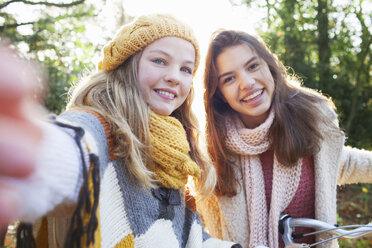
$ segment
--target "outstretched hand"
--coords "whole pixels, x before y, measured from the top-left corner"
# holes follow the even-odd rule
[[[28,177],[33,171],[35,166],[35,153],[42,136],[41,130],[32,120],[36,118],[40,113],[37,101],[38,95],[41,89],[40,81],[41,75],[31,63],[17,57],[15,54],[2,44],[0,44],[0,229],[13,221],[17,210],[20,206],[21,199],[18,199],[16,192],[5,183],[10,178],[15,178],[21,180]]]

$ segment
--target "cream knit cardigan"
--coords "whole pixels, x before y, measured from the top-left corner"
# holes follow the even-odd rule
[[[319,127],[325,137],[321,145],[320,151],[314,155],[315,179],[315,213],[316,219],[332,224],[337,224],[336,216],[337,208],[336,201],[337,185],[356,183],[372,183],[372,152],[344,146],[345,136],[334,132],[324,125]],[[199,202],[198,209],[202,216],[207,230],[214,236],[225,240],[229,240],[240,243],[244,248],[248,247],[249,239],[249,230],[247,210],[247,204],[245,198],[245,189],[240,188],[234,197],[223,196],[218,198],[218,207],[210,200]],[[323,248],[337,248],[338,245],[336,240],[317,246]],[[334,122],[337,122],[337,116],[335,112],[326,107],[324,108],[326,112]],[[241,167],[235,171],[240,184],[243,185]],[[326,238],[318,236],[317,240]]]

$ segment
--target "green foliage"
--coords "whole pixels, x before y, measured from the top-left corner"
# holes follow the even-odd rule
[[[19,16],[9,10],[10,4],[6,7],[0,9],[0,36],[9,39],[15,44],[32,59],[34,59],[43,65],[48,76],[49,85],[45,99],[45,105],[48,110],[57,114],[64,110],[66,103],[67,92],[71,84],[77,81],[81,72],[94,67],[91,59],[99,50],[87,41],[84,35],[85,29],[84,23],[96,16],[94,5],[89,5],[81,1],[74,1],[64,6],[46,6],[42,5],[38,7],[34,19],[26,22],[20,20]],[[28,4],[23,4],[27,11]]]
[[[340,125],[345,131],[348,137],[347,144],[358,147],[370,149],[372,145],[372,133],[369,129],[372,125],[372,97],[371,66],[372,39],[370,21],[370,14],[371,3],[365,0],[342,2],[332,2],[325,0],[298,0],[264,1],[245,0],[247,5],[256,4],[266,9],[268,14],[259,32],[261,36],[270,47],[273,52],[277,54],[281,61],[303,79],[304,85],[316,89],[333,98],[340,116]]]
[[[338,188],[338,196],[339,200],[338,205],[338,221],[339,225],[345,225],[366,224],[372,221],[372,213],[370,207],[372,204],[372,184],[355,184],[353,185],[343,186]],[[372,235],[355,240],[339,240],[340,247],[372,247]]]
[[[370,206],[372,205],[372,184],[359,184],[357,185],[350,185],[346,187],[341,187],[339,190],[339,195],[343,200],[339,202],[338,211],[339,211],[338,222],[341,226],[342,225],[366,224],[372,221],[372,214],[370,210]],[[358,248],[372,248],[372,237],[370,234],[369,236],[354,240],[342,239],[339,240],[340,247],[343,248],[355,247]]]
[[[255,3],[266,9],[268,14],[259,32],[262,38],[285,65],[293,69],[296,74],[302,77],[304,85],[319,90],[333,99],[337,108],[340,119],[340,125],[345,131],[348,137],[347,144],[357,147],[372,150],[372,94],[371,69],[372,41],[370,17],[371,3],[366,0],[354,0],[343,2],[320,0],[284,0],[262,1],[246,0],[247,4],[251,5]],[[366,224],[372,220],[372,186],[368,183],[342,187],[338,189],[338,210],[339,214],[338,221],[340,225],[351,224]],[[371,237],[359,240],[340,240],[340,247],[372,247]]]
[[[344,239],[339,241],[340,248],[372,248],[372,243],[371,241],[367,239],[363,240],[364,239],[358,240],[352,240]]]

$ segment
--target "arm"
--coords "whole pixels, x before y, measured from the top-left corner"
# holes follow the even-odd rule
[[[364,149],[358,149],[347,146],[343,146],[339,159],[339,164],[338,179],[337,183],[340,185],[344,184],[359,183],[372,183],[372,151],[362,150]],[[337,130],[339,126],[336,112],[328,105],[325,105],[320,107],[330,119],[335,126],[334,127],[326,126],[323,128],[326,130],[327,134],[334,138],[335,136],[339,135]]]
[[[338,180],[338,184],[357,183],[372,183],[372,151],[365,150],[353,148],[348,146],[344,146],[341,156],[340,160],[341,162]]]
[[[226,240],[222,240],[217,238],[212,237],[207,233],[203,229],[203,243],[202,247],[205,248],[241,248],[243,247],[239,244],[238,243]]]
[[[46,213],[62,202],[67,202],[71,203],[75,201],[79,192],[79,171],[80,155],[77,151],[72,137],[61,129],[49,123],[40,121],[44,114],[40,105],[37,101],[37,96],[40,96],[40,80],[43,76],[32,63],[19,58],[1,43],[0,46],[0,180],[0,227],[12,222],[16,217],[26,221],[32,221],[41,215]]]
[[[187,246],[188,247],[199,247],[195,242],[195,237],[197,237],[199,233],[202,233],[202,241],[203,239],[202,247],[205,248],[243,248],[240,244],[226,240],[223,240],[223,238],[214,236],[215,237],[211,237],[209,233],[204,230],[204,225],[201,218],[200,213],[197,209],[204,209],[199,205],[197,208],[195,199],[187,190],[185,201],[187,208],[191,210],[196,216],[196,222],[192,225]],[[208,199],[215,199],[212,194]],[[200,227],[200,232],[199,230]]]
[[[203,248],[241,248],[243,247],[239,244],[234,243],[229,241],[222,241],[218,239],[212,238],[209,239],[203,243]],[[268,248],[266,247],[257,247],[260,248]]]
[[[14,219],[20,200],[16,197],[11,189],[7,188],[2,181],[1,177],[8,177],[22,179],[30,175],[34,169],[35,155],[34,157],[35,148],[41,137],[41,132],[38,127],[27,118],[25,111],[26,106],[31,106],[30,96],[34,95],[35,83],[31,76],[32,72],[30,65],[19,59],[2,44],[0,44],[0,227],[5,226]],[[22,73],[19,73],[19,68],[22,68]],[[21,153],[24,156],[16,156]],[[32,112],[35,116],[38,113]]]
[[[22,200],[21,208],[17,212],[16,216],[26,222],[31,222],[51,211],[57,206],[62,204],[67,206],[72,205],[77,202],[82,182],[82,170],[80,152],[72,136],[74,133],[68,134],[68,130],[63,130],[53,124],[41,122],[40,125],[43,135],[41,142],[37,149],[36,154],[35,170],[31,175],[24,179],[20,180],[12,178],[2,178],[3,183],[13,190],[18,198]]]

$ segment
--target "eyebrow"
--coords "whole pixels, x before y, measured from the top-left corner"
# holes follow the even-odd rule
[[[253,56],[252,58],[247,61],[244,65],[244,67],[250,64],[250,63],[258,58],[257,56]],[[230,71],[225,73],[224,73],[218,76],[218,81],[223,77],[228,75],[233,73]]]
[[[160,53],[168,57],[170,57],[172,56],[168,53],[164,51],[159,49],[154,49],[156,50],[150,50],[149,53]],[[191,60],[185,60],[184,63],[186,63],[190,64],[195,65],[195,61]]]

